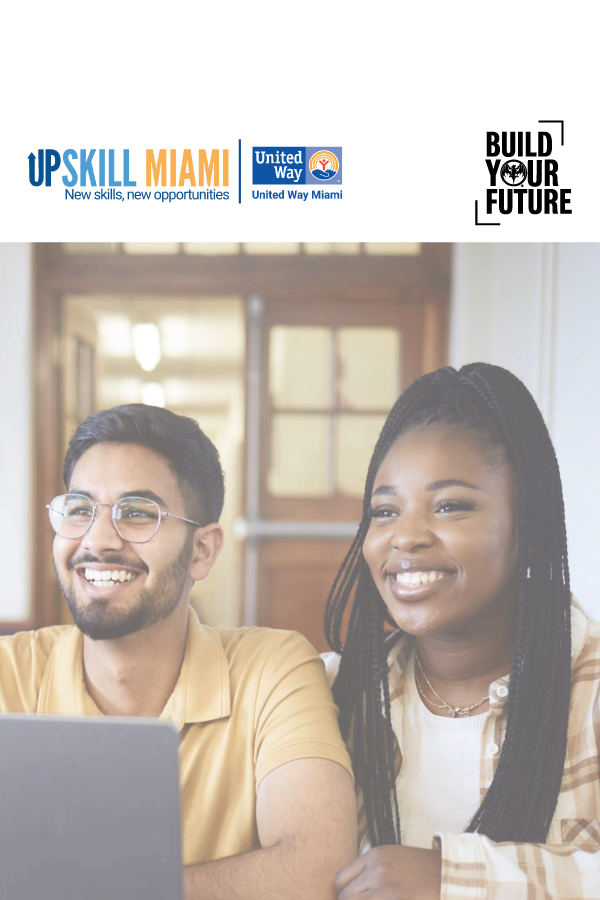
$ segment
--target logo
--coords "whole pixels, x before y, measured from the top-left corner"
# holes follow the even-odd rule
[[[485,146],[486,152],[485,163],[487,170],[488,182],[485,197],[479,209],[479,201],[475,199],[475,225],[501,225],[497,218],[512,215],[572,215],[570,190],[559,186],[559,162],[557,158],[564,143],[564,120],[539,120],[538,124],[556,126],[550,130],[487,132]]]
[[[52,174],[57,173],[55,180],[63,183],[65,200],[86,201],[97,200],[146,202],[152,200],[168,203],[181,200],[230,200],[229,190],[217,190],[221,185],[226,189],[229,185],[229,149],[204,149],[179,151],[175,148],[155,150],[146,147],[145,186],[148,190],[118,190],[117,188],[136,188],[142,175],[134,172],[136,179],[130,177],[130,149],[124,149],[119,153],[113,148],[67,149],[62,152],[48,148],[38,150],[37,156],[33,151],[27,156],[29,181],[32,187],[52,187]],[[177,189],[151,191],[159,186]],[[138,166],[142,154],[138,153]],[[241,161],[241,148],[238,155]]]
[[[323,181],[332,179],[338,174],[339,164],[337,156],[332,152],[325,150],[320,150],[313,154],[309,163],[309,169],[311,174],[315,179]]]
[[[254,185],[279,185],[290,187],[297,185],[310,185],[314,187],[316,182],[326,182],[338,185],[342,185],[342,147],[332,147],[263,146],[265,147],[253,147],[252,168]]]
[[[500,170],[501,177],[505,184],[512,186],[517,186],[523,183],[527,176],[527,169],[522,161],[518,160],[509,160],[503,164]]]
[[[53,173],[58,171],[62,165],[67,174],[59,176],[66,187],[131,187],[137,185],[137,181],[130,178],[130,149],[124,149],[121,156],[113,149],[95,149],[68,149],[61,153],[53,149],[39,149],[37,155],[32,152],[28,155],[29,181],[32,186],[51,186]],[[223,186],[229,186],[229,149],[211,149],[209,158],[207,149],[199,149],[193,153],[189,148],[184,150],[179,158],[177,149],[161,149],[157,152],[146,148],[146,186],[167,186],[167,180],[171,187],[206,186],[220,186],[220,172]]]

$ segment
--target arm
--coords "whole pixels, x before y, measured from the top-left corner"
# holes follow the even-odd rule
[[[356,801],[351,777],[341,765],[327,759],[309,758],[296,760],[279,766],[263,778],[258,788],[256,813],[261,849],[216,861],[187,868],[185,874],[186,900],[312,900],[335,900],[336,892],[333,883],[334,873],[357,853],[356,818]]]

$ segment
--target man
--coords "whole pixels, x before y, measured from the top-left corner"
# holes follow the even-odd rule
[[[188,603],[192,583],[207,578],[223,544],[223,532],[218,522],[224,498],[223,476],[216,449],[193,421],[158,408],[132,404],[95,413],[79,426],[68,447],[63,473],[67,493],[48,505],[55,536],[54,567],[75,623],[0,639],[0,711],[93,715],[153,716],[171,720],[179,730],[186,898],[242,900],[334,900],[333,874],[356,855],[355,801],[348,756],[338,731],[336,715],[321,661],[307,642],[297,634],[267,629],[217,629],[202,625]]]

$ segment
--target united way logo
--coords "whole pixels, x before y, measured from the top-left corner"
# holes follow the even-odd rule
[[[332,152],[328,150],[319,150],[311,156],[309,163],[309,171],[314,178],[321,181],[328,181],[334,179],[338,173],[339,167],[339,161],[336,155]]]
[[[324,147],[282,146],[278,146],[253,146],[252,151],[252,179],[254,185],[283,185],[291,187],[298,185],[310,185],[316,188],[316,182],[325,182],[342,185],[342,147]]]

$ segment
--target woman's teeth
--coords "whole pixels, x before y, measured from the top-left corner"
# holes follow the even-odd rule
[[[86,580],[94,586],[111,587],[123,582],[130,581],[135,577],[134,573],[123,570],[94,570],[86,567],[84,574]]]
[[[396,573],[395,578],[396,582],[404,586],[418,586],[432,583],[445,577],[446,572],[438,571],[432,571],[426,572],[421,571],[417,572]]]

